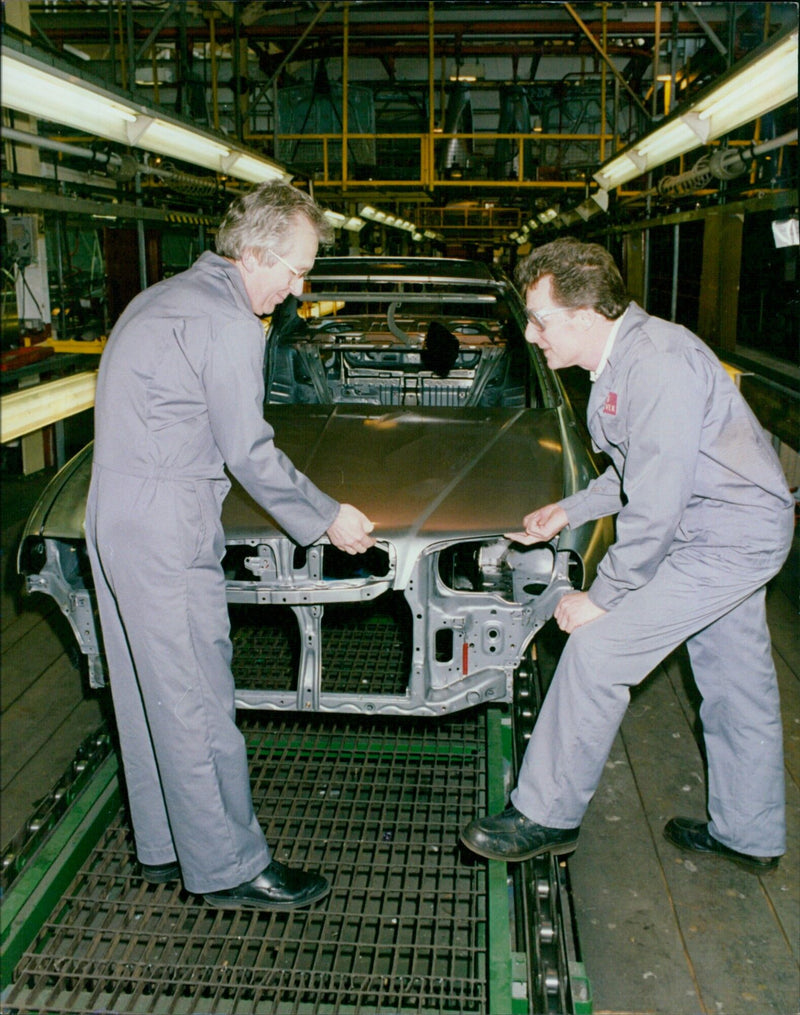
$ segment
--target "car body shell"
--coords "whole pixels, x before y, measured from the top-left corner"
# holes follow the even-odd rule
[[[235,481],[223,507],[226,589],[233,618],[242,610],[251,626],[272,632],[256,675],[245,675],[248,648],[234,643],[236,696],[239,707],[364,713],[438,715],[493,701],[511,701],[514,673],[563,593],[589,585],[612,534],[608,520],[565,531],[552,542],[527,548],[507,539],[528,511],[581,489],[597,472],[586,434],[538,350],[524,342],[524,305],[499,271],[479,263],[433,259],[320,258],[301,301],[275,317],[269,327],[265,412],[283,452],[322,489],[337,499],[356,504],[374,523],[375,549],[351,558],[323,540],[309,548],[297,547]],[[102,646],[83,540],[83,519],[91,469],[91,445],[59,471],[28,518],[18,556],[28,589],[52,595],[72,626],[96,686],[104,681]],[[358,685],[338,677],[376,636],[389,629],[400,660],[398,677],[388,687],[379,680],[383,657],[376,649]],[[344,665],[330,662],[328,646],[344,638]],[[275,646],[274,636],[292,642],[287,664]]]

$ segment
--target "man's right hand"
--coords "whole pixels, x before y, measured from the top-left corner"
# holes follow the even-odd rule
[[[360,510],[349,504],[341,504],[336,518],[327,531],[332,544],[338,548],[352,555],[363,552],[375,545],[376,540],[369,535],[375,526]]]
[[[568,525],[568,518],[566,512],[557,502],[542,507],[525,516],[523,522],[525,531],[519,532],[506,533],[507,538],[525,545],[532,545],[536,543],[549,541],[564,528]]]

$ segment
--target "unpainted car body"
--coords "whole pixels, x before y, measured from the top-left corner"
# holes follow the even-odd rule
[[[358,505],[374,522],[377,546],[364,555],[349,557],[324,541],[306,548],[296,546],[235,481],[223,507],[226,589],[235,628],[250,634],[233,642],[236,695],[239,707],[357,713],[439,715],[482,703],[511,700],[515,671],[563,592],[588,585],[611,536],[607,520],[564,532],[551,543],[524,548],[503,535],[519,529],[527,511],[581,489],[597,472],[585,433],[574,417],[561,386],[536,349],[524,341],[525,318],[523,302],[503,274],[488,265],[445,259],[319,258],[299,305],[285,304],[269,323],[265,412],[281,449],[329,495]],[[53,479],[28,520],[18,558],[29,590],[50,594],[70,621],[96,684],[103,682],[103,660],[82,527],[91,466],[91,447],[86,448]]]

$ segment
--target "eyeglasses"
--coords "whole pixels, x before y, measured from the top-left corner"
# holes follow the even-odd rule
[[[536,327],[540,331],[544,330],[546,320],[550,317],[560,313],[572,310],[574,308],[564,307],[560,307],[536,311],[526,308],[526,314],[528,321]]]
[[[289,269],[293,276],[298,280],[304,280],[307,273],[307,271],[300,271],[298,270],[271,248],[268,248],[268,252]]]

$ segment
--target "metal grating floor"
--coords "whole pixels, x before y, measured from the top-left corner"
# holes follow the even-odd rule
[[[444,721],[372,721],[311,718],[296,722],[266,714],[247,714],[242,723],[250,754],[255,806],[278,860],[321,870],[334,883],[331,895],[315,909],[277,914],[215,910],[177,886],[149,886],[138,876],[125,814],[120,811],[19,964],[2,1009],[8,1013],[179,1013],[229,1015],[434,1012],[484,1015],[487,1011],[489,964],[486,943],[486,865],[468,861],[457,845],[458,827],[486,802],[486,716],[481,711]]]
[[[323,655],[324,665],[323,690],[351,694],[363,693],[403,695],[407,690],[411,666],[411,614],[405,598],[399,593],[387,593],[372,602],[326,605],[322,623]],[[300,632],[294,616],[288,607],[233,607],[233,671],[237,688],[296,690]]]

